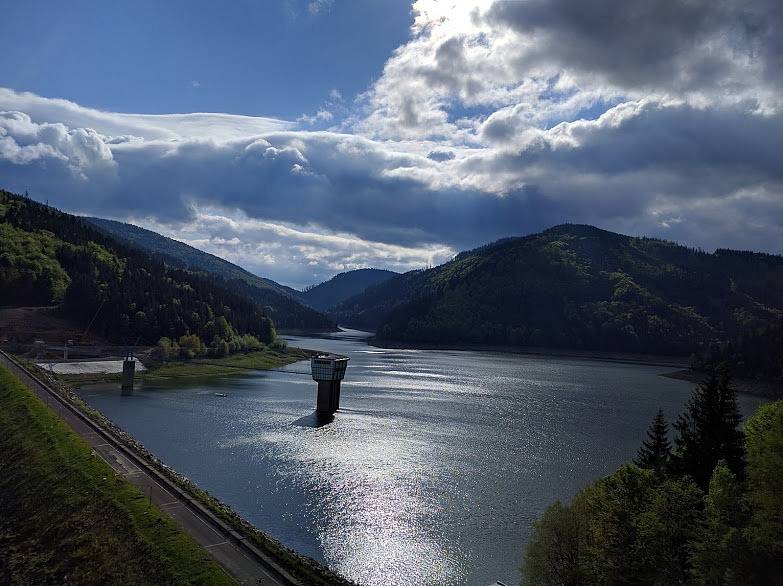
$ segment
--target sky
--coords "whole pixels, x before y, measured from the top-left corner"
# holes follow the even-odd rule
[[[661,237],[710,250],[720,247],[783,253],[783,39],[783,4],[777,0],[519,0],[438,1],[242,0],[219,2],[0,2],[5,23],[0,58],[0,185],[72,212],[126,220],[181,240],[285,284],[300,288],[346,270],[369,266],[404,271],[445,262],[458,252],[503,237],[535,232],[563,222],[587,223],[628,234]]]

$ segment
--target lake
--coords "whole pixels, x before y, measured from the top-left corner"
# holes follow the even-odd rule
[[[351,358],[341,396],[341,409],[330,423],[320,426],[313,416],[317,385],[309,376],[309,363],[299,363],[271,372],[140,385],[132,396],[121,396],[117,385],[84,387],[81,396],[130,433],[166,463],[224,501],[252,523],[294,549],[318,559],[340,574],[367,585],[518,583],[523,549],[534,521],[554,499],[568,499],[583,486],[632,458],[659,406],[670,421],[681,411],[693,387],[690,383],[659,376],[672,368],[577,359],[478,352],[385,349],[368,346],[362,332],[347,331],[323,337],[288,337],[290,345],[345,354]],[[764,399],[741,395],[742,413],[751,414]]]

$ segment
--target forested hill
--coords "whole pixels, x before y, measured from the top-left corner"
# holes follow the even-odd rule
[[[666,241],[626,236],[583,225],[561,225],[531,236],[506,239],[459,255],[452,261],[430,270],[410,272],[371,287],[340,305],[336,312],[340,323],[376,331],[380,340],[408,343],[468,343],[677,354],[705,351],[712,345],[751,336],[779,327],[783,310],[783,256],[725,250],[711,254]]]
[[[227,280],[238,279],[254,287],[271,290],[289,297],[299,296],[299,292],[276,282],[253,274],[230,262],[186,244],[146,229],[127,223],[95,217],[86,217],[85,219],[110,235],[127,242],[152,254],[160,255],[165,258],[166,263],[175,267],[215,274]]]
[[[380,269],[364,268],[341,273],[324,282],[309,288],[299,294],[300,299],[312,307],[322,311],[326,311],[341,302],[364,291],[368,287],[382,282],[399,274],[392,271]]]
[[[219,338],[225,342],[245,333],[267,343],[274,340],[273,320],[278,320],[282,312],[255,299],[247,284],[238,280],[230,281],[211,275],[167,266],[162,259],[107,235],[80,218],[5,191],[0,191],[0,305],[58,305],[65,316],[85,326],[93,320],[90,331],[117,343],[131,343],[137,339],[142,344],[154,344],[162,337],[177,339],[186,335],[196,336],[206,344]],[[302,312],[285,316],[287,321],[277,321],[282,327],[307,327],[313,314],[328,324],[327,318],[298,304]]]
[[[257,276],[230,262],[186,244],[137,226],[111,220],[90,217],[86,219],[107,234],[159,257],[169,266],[202,272],[220,277],[231,283],[236,290],[263,305],[274,309],[273,315],[278,328],[294,330],[331,330],[335,328],[333,321],[304,303],[299,291],[282,285],[272,280]]]

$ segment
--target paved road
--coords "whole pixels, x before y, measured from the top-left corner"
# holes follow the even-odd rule
[[[244,543],[243,537],[225,525],[207,510],[154,469],[148,466],[115,438],[88,419],[74,407],[64,401],[40,381],[14,362],[4,352],[0,352],[0,361],[8,368],[30,389],[91,445],[92,449],[98,454],[114,469],[139,488],[160,509],[172,517],[178,525],[209,552],[241,584],[288,586],[299,583],[250,544]]]

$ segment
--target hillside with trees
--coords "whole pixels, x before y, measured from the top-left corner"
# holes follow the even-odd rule
[[[414,271],[389,279],[340,304],[333,312],[342,324],[376,331],[378,340],[389,343],[416,344],[470,344],[544,347],[682,355],[708,352],[740,338],[747,347],[767,331],[783,317],[783,256],[727,250],[710,253],[661,240],[631,237],[588,226],[566,224],[530,236],[505,239],[458,255],[450,262],[428,270]]]
[[[340,273],[326,281],[308,288],[299,294],[299,298],[305,303],[312,307],[321,311],[326,311],[345,300],[361,293],[370,286],[384,282],[399,274],[392,271],[380,269],[364,268]]]
[[[711,373],[697,389],[675,423],[673,446],[669,439],[669,428],[661,412],[656,416],[636,460],[581,490],[567,505],[556,501],[541,517],[528,544],[522,569],[524,585],[663,584],[710,584],[731,585],[783,583],[783,436],[783,401],[762,406],[741,430],[735,392],[725,371],[720,374]]]
[[[226,281],[235,292],[248,297],[259,304],[272,308],[276,325],[281,329],[302,330],[332,330],[335,326],[331,320],[302,303],[299,291],[282,285],[272,280],[260,277],[230,262],[186,244],[134,225],[100,218],[90,217],[85,219],[108,235],[144,251],[160,259],[169,267],[184,269],[216,276]]]
[[[56,312],[116,344],[154,345],[161,341],[182,357],[221,355],[242,350],[252,350],[275,342],[275,308],[263,305],[241,288],[248,285],[225,280],[212,275],[169,266],[161,259],[113,238],[81,219],[23,197],[0,190],[0,305],[42,305],[57,306]],[[291,320],[289,324],[299,326],[304,324]]]

